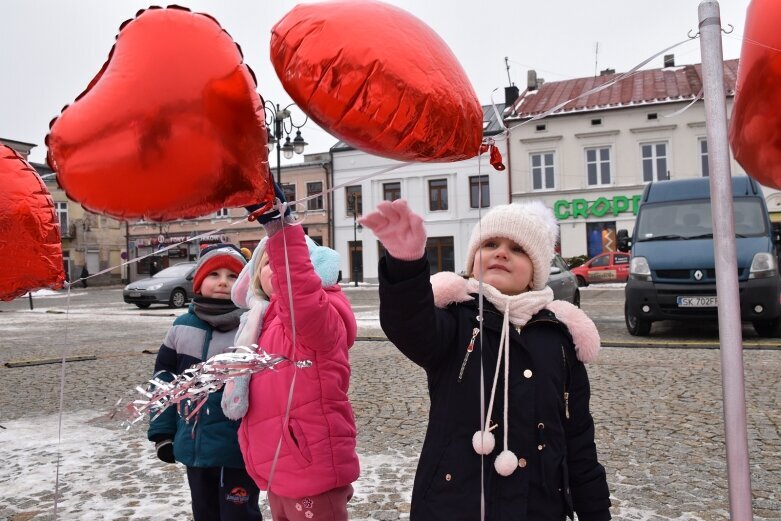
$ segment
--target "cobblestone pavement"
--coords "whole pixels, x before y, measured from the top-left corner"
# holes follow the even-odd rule
[[[142,353],[145,348],[154,352],[172,319],[170,310],[162,308],[141,312],[122,305],[88,303],[73,297],[70,316],[27,310],[22,306],[0,305],[0,362],[62,356],[64,343],[68,354],[93,355],[95,360],[66,363],[62,440],[58,450],[57,437],[61,364],[0,368],[0,521],[53,520],[53,493],[58,451],[60,490],[59,519],[112,519],[131,520],[188,519],[189,499],[182,467],[158,463],[141,425],[126,431],[105,415],[120,396],[132,396],[132,388],[148,379],[155,355]],[[597,426],[597,444],[613,496],[613,516],[621,520],[729,520],[718,349],[604,348],[598,362],[589,367],[592,386],[592,410]],[[350,509],[353,520],[408,520],[410,490],[428,411],[424,373],[402,356],[386,341],[358,342],[350,352],[353,369],[351,396],[358,423],[362,471]],[[781,351],[748,349],[744,354],[754,510],[754,520],[781,520]],[[371,298],[363,302],[357,291],[349,294],[366,329],[371,327]],[[48,306],[62,309],[62,301]]]

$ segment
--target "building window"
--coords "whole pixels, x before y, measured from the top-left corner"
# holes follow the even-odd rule
[[[428,181],[429,187],[429,207],[430,211],[448,210],[448,206],[447,179],[437,179]]]
[[[227,208],[221,208],[215,213],[216,218],[228,218],[229,216],[229,209]]]
[[[312,198],[307,200],[307,210],[323,210],[323,198],[322,194],[323,190],[323,182],[310,182],[306,184],[307,190],[307,197],[312,197]],[[321,194],[316,197],[313,197],[318,194]]]
[[[586,148],[586,155],[587,179],[588,186],[598,186],[611,184],[611,172],[610,147],[601,147],[599,148]]]
[[[709,168],[708,149],[707,138],[700,138],[698,142],[701,170],[701,174],[704,178],[709,176]]]
[[[530,154],[532,181],[532,190],[549,190],[554,189],[555,168],[554,165],[554,152],[537,153]]]
[[[288,203],[291,203],[296,200],[296,188],[295,184],[282,184],[282,188],[285,198]]]
[[[641,149],[643,181],[648,182],[669,179],[667,163],[667,142],[657,143],[642,144]]]
[[[383,183],[383,200],[388,201],[393,201],[401,198],[401,193],[400,182],[395,182],[391,183]]]
[[[453,237],[432,237],[427,239],[426,248],[426,253],[430,266],[430,275],[443,271],[454,271],[455,266],[454,259],[454,246]]]
[[[345,187],[346,201],[347,216],[362,215],[362,189],[360,185],[352,186]]]
[[[60,233],[62,237],[70,236],[69,226],[68,211],[67,202],[56,202],[55,205],[58,218],[60,226]]]
[[[469,176],[470,198],[470,208],[484,208],[490,206],[489,175],[485,175],[481,176]]]

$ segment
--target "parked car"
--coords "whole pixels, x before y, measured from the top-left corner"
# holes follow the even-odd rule
[[[140,308],[144,309],[155,303],[162,303],[174,308],[183,307],[194,296],[192,281],[196,265],[194,262],[186,262],[171,266],[158,272],[154,276],[133,282],[125,287],[123,293],[124,302],[134,304]]]
[[[578,285],[582,287],[587,286],[591,283],[604,282],[626,282],[629,276],[630,254],[622,252],[605,252],[592,258],[580,266],[572,269],[572,273],[576,276]]]
[[[564,300],[569,302],[580,308],[580,295],[575,275],[569,270],[567,264],[559,255],[555,255],[551,264],[548,286],[552,289],[556,300]]]

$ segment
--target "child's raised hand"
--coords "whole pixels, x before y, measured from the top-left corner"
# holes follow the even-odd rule
[[[359,219],[361,225],[371,229],[393,258],[409,261],[420,259],[424,255],[427,236],[422,217],[412,211],[404,199],[398,199],[392,202],[383,201],[378,204],[376,211],[367,214]]]

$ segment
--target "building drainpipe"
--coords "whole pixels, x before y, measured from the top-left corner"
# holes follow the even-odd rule
[[[328,197],[328,206],[329,236],[329,240],[330,244],[328,246],[335,250],[335,226],[334,217],[335,213],[334,208],[334,197],[333,192],[329,192]],[[332,149],[329,149],[330,163],[330,167],[326,168],[327,175],[326,178],[327,189],[329,190],[334,184],[334,158]]]
[[[511,171],[512,173],[511,164],[511,147],[510,132],[508,128],[508,138],[506,141],[507,145],[506,156],[506,166],[508,190],[508,204],[512,203],[512,182]]]
[[[131,264],[129,264],[130,259],[129,238],[129,224],[127,220],[125,220],[125,229],[126,251],[126,257],[125,262],[129,263],[125,266],[126,280],[123,281],[124,284],[130,284],[130,270]]]

